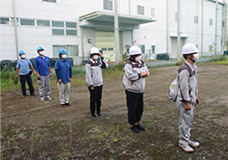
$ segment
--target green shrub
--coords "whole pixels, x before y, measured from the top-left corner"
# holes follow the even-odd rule
[[[163,53],[161,54],[157,54],[157,60],[169,60],[169,54],[167,53]]]

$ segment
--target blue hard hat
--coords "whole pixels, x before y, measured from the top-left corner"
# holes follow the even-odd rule
[[[66,52],[67,54],[66,49],[62,48],[59,50],[59,54],[66,54]]]
[[[25,53],[22,49],[19,53],[19,55],[21,55],[25,54]]]
[[[40,46],[37,48],[37,52],[41,50],[44,50],[44,48]]]

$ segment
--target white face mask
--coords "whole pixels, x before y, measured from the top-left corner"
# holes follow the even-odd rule
[[[136,62],[140,62],[141,58],[141,54],[139,57],[138,55],[135,59]]]
[[[193,57],[191,58],[193,62],[197,62],[195,61],[199,60],[199,54],[197,53],[198,54],[193,54],[194,58]]]
[[[94,55],[93,58],[95,60],[96,60],[100,57],[98,55]]]
[[[24,53],[22,56],[21,54],[21,58],[25,58],[26,57]]]
[[[44,51],[40,51],[39,54],[43,56],[44,56]]]
[[[65,54],[64,54],[60,57],[64,59],[68,56]]]

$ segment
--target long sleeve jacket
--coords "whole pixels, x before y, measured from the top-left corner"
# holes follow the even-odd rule
[[[194,65],[192,65],[186,61],[187,64],[190,68],[194,74],[191,77],[188,70],[183,70],[177,75],[179,78],[180,91],[179,91],[178,95],[178,99],[181,101],[189,101],[191,103],[196,103],[196,101],[198,94],[197,76],[196,66]]]
[[[142,93],[144,91],[145,85],[145,77],[141,77],[141,73],[143,72],[147,72],[148,73],[147,77],[148,75],[149,77],[149,71],[146,65],[142,62],[138,64],[137,64],[133,62],[128,61],[125,65],[124,70],[125,73],[123,77],[123,84],[125,89],[131,92],[138,93]]]
[[[88,60],[88,61],[85,66],[86,74],[86,83],[87,83],[89,87],[95,87],[103,85],[103,81],[102,70],[100,69],[108,68],[108,64],[105,58],[101,58],[101,60],[99,61],[93,61],[92,59]]]

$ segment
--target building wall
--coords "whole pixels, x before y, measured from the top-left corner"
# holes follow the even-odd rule
[[[83,51],[85,59],[89,56],[88,51],[95,43],[95,32],[93,28],[84,28],[83,35],[83,45],[82,47],[81,33],[79,23],[79,17],[86,14],[96,11],[115,12],[103,9],[103,0],[84,1],[62,0],[57,0],[57,3],[48,2],[44,2],[41,0],[15,0],[16,4],[16,17],[28,19],[56,21],[73,22],[77,22],[77,36],[60,36],[52,34],[52,27],[24,26],[17,25],[18,37],[18,44],[19,50],[23,50],[27,53],[27,57],[31,58],[37,56],[36,49],[39,45],[45,47],[45,52],[49,57],[53,57],[53,45],[78,45],[79,57],[74,59],[74,64],[78,64],[82,61]],[[172,49],[172,39],[169,35],[177,32],[177,22],[175,19],[175,14],[177,11],[177,0],[173,0],[172,2],[165,0],[155,1],[157,0],[140,0],[142,1],[133,0],[119,1],[118,2],[118,9],[120,14],[130,15],[142,17],[152,17],[151,12],[151,8],[155,8],[155,16],[156,22],[140,25],[140,28],[133,30],[133,39],[130,31],[125,31],[122,33],[123,37],[123,53],[126,49],[126,45],[132,45],[134,43],[138,45],[145,45],[145,53],[147,54],[151,53],[151,46],[155,46],[155,53],[166,53],[168,49],[170,56]],[[183,0],[181,3],[181,33],[187,35],[185,41],[194,43],[198,45],[199,49],[201,48],[201,1],[197,0]],[[204,55],[210,54],[209,46],[213,44],[215,40],[215,2],[204,0],[204,19],[203,54]],[[7,59],[16,60],[17,56],[15,44],[15,38],[14,27],[11,21],[10,25],[4,24],[0,24],[1,30],[1,55],[0,59]],[[13,6],[12,1],[1,0],[1,17],[13,17]],[[222,5],[219,3],[218,18],[218,52],[221,52],[222,24]],[[144,6],[144,15],[137,15],[137,5]],[[168,29],[167,31],[166,6],[166,2],[169,2],[168,19]],[[194,16],[198,16],[198,23],[194,24]],[[213,25],[209,26],[209,19],[213,19]],[[167,38],[169,46],[167,50]],[[88,39],[92,39],[90,43],[88,43]],[[166,32],[168,31],[169,33],[168,38]]]

